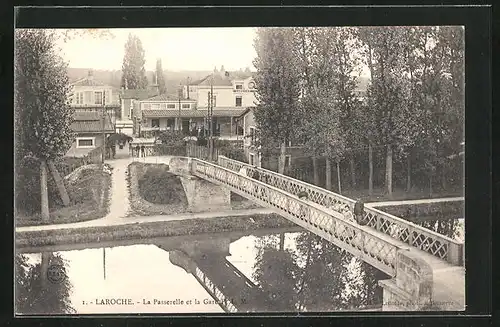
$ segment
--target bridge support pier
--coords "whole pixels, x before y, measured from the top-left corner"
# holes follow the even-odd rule
[[[433,294],[433,272],[431,267],[428,263],[404,250],[399,250],[397,256],[396,277],[388,280],[383,280],[379,281],[379,285],[383,288],[383,302],[382,311],[425,311],[440,310],[432,304]]]

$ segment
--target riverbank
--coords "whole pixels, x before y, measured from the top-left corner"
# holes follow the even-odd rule
[[[117,220],[110,225],[110,221],[100,220],[107,224],[83,226],[71,228],[41,228],[51,226],[41,226],[37,229],[32,228],[16,229],[16,248],[55,245],[73,243],[85,243],[124,240],[130,239],[175,236],[232,231],[243,231],[268,228],[274,228],[293,227],[295,224],[271,212],[261,213],[254,213],[255,210],[243,210],[239,212],[225,213],[225,217],[220,213],[200,214],[196,215],[192,214],[188,217],[180,215],[175,216],[145,217],[131,221],[130,218]]]

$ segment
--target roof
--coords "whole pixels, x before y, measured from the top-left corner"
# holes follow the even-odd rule
[[[232,83],[230,78],[226,76],[224,76],[224,77],[217,73],[215,73],[209,75],[202,79],[199,83],[195,84],[193,82],[193,85],[200,85],[211,86],[209,85],[218,86],[232,86]],[[212,75],[213,77],[213,82],[212,79]]]
[[[98,120],[77,120],[79,121],[74,121],[71,125],[72,130],[77,133],[87,132],[88,133],[93,133],[91,132],[97,133],[102,132],[102,122]],[[114,127],[109,120],[110,119],[106,119],[105,124],[105,129],[104,127],[105,132],[114,132]]]
[[[144,117],[153,118],[178,117],[179,117],[179,110],[143,110],[142,112]],[[243,108],[241,109],[213,109],[213,117],[236,117],[246,110]],[[197,110],[180,110],[181,117],[189,118],[204,117],[208,116],[208,109],[199,109]]]
[[[120,95],[122,99],[131,99],[144,100],[153,97],[157,95],[157,93],[155,90],[147,89],[125,89],[121,90]]]
[[[81,111],[75,110],[73,113],[73,119],[76,120],[100,120],[102,116],[102,109],[98,109],[94,111]],[[110,112],[114,111],[115,108],[120,108],[118,107],[107,107],[106,113],[107,111],[108,115]]]
[[[146,99],[142,100],[145,101],[179,101],[179,99],[178,97],[172,96],[166,94],[162,94]],[[193,99],[181,99],[181,101],[197,102]]]
[[[237,117],[240,118],[244,116],[250,112],[252,111],[252,113],[255,107],[248,107]]]
[[[102,83],[98,81],[97,81],[91,77],[85,77],[85,78],[78,80],[71,84],[74,86],[104,86],[106,85]]]

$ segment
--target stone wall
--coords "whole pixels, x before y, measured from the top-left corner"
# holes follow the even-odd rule
[[[407,251],[401,249],[397,256],[396,276],[392,279],[379,281],[379,285],[383,288],[383,311],[399,311],[432,310],[437,309],[432,306],[433,274],[432,269],[426,262]]]
[[[224,187],[217,185],[194,176],[180,176],[188,201],[188,212],[203,212],[226,211],[231,210],[230,199],[230,190]]]

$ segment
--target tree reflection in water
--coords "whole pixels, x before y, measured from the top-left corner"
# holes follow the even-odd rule
[[[370,266],[356,259],[351,255],[327,241],[309,232],[302,232],[295,239],[296,251],[284,248],[284,234],[264,236],[257,239],[256,246],[258,252],[253,277],[268,295],[269,301],[268,306],[270,310],[283,311],[332,311],[346,309],[354,309],[367,305],[380,304],[382,300],[382,291],[377,285],[380,279],[389,278],[385,274]]]
[[[42,253],[42,258],[41,262],[33,265],[28,263],[28,257],[21,254],[15,256],[15,275],[16,287],[15,291],[16,301],[16,313],[21,314],[65,314],[76,313],[69,298],[71,292],[72,286],[67,277],[60,282],[55,283],[47,280],[47,269],[52,265],[58,265],[62,267],[61,271],[65,276],[67,263],[58,253]]]

